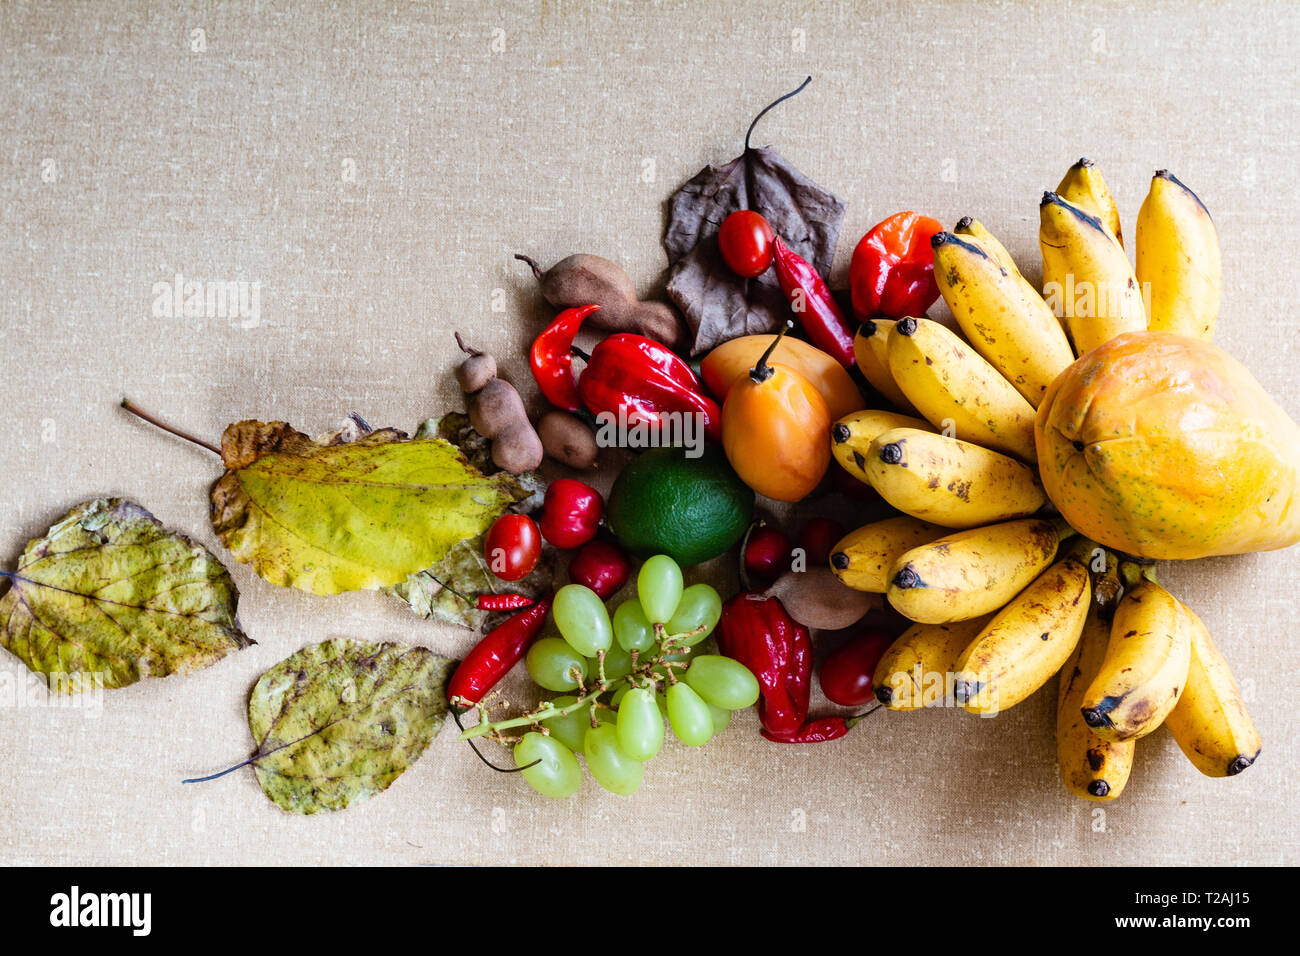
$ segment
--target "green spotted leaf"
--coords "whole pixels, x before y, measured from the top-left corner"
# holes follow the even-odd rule
[[[341,809],[382,792],[423,753],[444,722],[447,706],[444,688],[453,662],[420,647],[337,638],[302,649],[269,669],[255,684],[249,702],[249,724],[258,750],[244,765],[252,765],[265,794],[285,811],[306,814]]]
[[[474,468],[457,447],[440,438],[410,440],[392,428],[369,432],[351,441],[316,442],[282,422],[245,421],[227,427],[222,440],[222,456],[227,470],[211,491],[211,513],[214,529],[236,560],[251,564],[258,574],[275,584],[322,594],[390,587],[439,562],[456,543],[484,532],[507,507],[530,494],[513,475],[503,472],[487,477]]]
[[[166,530],[156,518],[137,504],[120,499],[96,499],[79,504],[51,527],[45,536],[29,542],[14,572],[0,572],[11,584],[0,601],[0,644],[47,680],[52,690],[68,693],[93,688],[126,686],[140,679],[194,671],[252,643],[241,631],[236,618],[237,592],[226,569],[207,549],[183,536]]]

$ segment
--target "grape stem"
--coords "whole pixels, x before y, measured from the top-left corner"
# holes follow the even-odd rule
[[[690,631],[663,637],[658,655],[622,677],[606,680],[604,672],[604,652],[598,653],[599,667],[599,681],[595,689],[588,693],[579,680],[579,689],[584,695],[568,705],[560,707],[549,704],[527,714],[495,722],[483,721],[469,728],[463,728],[459,738],[466,741],[497,734],[506,730],[535,725],[552,718],[567,716],[586,707],[597,704],[602,695],[625,684],[636,686],[635,680],[645,678],[647,687],[657,683],[652,673],[654,667],[663,666],[668,681],[677,682],[672,670],[687,666],[684,662],[666,660],[669,656],[686,646],[690,638],[704,633],[706,627],[702,625]],[[655,625],[660,631],[663,625]]]

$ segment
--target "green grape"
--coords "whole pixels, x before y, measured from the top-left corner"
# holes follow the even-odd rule
[[[617,726],[619,746],[625,754],[635,760],[643,762],[655,756],[661,748],[664,734],[663,717],[657,706],[654,691],[635,687],[625,695],[618,709]]]
[[[632,662],[630,654],[619,645],[614,644],[606,651],[604,663],[604,672],[606,680],[612,681],[627,675],[632,671]],[[593,662],[589,667],[590,672],[594,674],[598,673],[597,667]]]
[[[642,656],[655,644],[655,634],[652,626],[646,617],[639,600],[633,598],[625,601],[615,610],[613,617],[613,628],[618,644],[628,652],[636,649]]]
[[[571,584],[563,587],[557,592],[552,606],[555,623],[563,637],[574,650],[586,657],[593,657],[600,651],[608,649],[612,642],[612,625],[604,604],[596,593],[584,585]]]
[[[558,741],[573,752],[581,752],[586,731],[589,726],[589,705],[580,708],[567,715],[548,718],[541,721],[542,726],[548,730],[552,738]],[[554,707],[563,708],[576,703],[577,698],[572,696],[561,696],[551,702]]]
[[[611,707],[617,710],[626,694],[632,689],[632,685],[625,685],[616,692],[611,700]],[[667,713],[666,698],[663,692],[657,692],[655,696],[656,702],[662,717],[667,718]]]
[[[642,764],[625,754],[620,747],[617,727],[613,724],[602,723],[587,732],[584,742],[584,752],[589,770],[599,785],[610,792],[621,795],[630,795],[638,790],[642,781]]]
[[[681,742],[689,746],[700,746],[707,742],[714,733],[714,722],[708,705],[689,685],[679,682],[670,686],[667,692],[667,706],[670,723],[674,733]]]
[[[744,709],[752,705],[758,700],[760,690],[756,678],[745,666],[730,658],[719,655],[701,655],[694,660],[687,670],[683,679],[708,703],[730,710]]]
[[[713,732],[715,736],[725,730],[729,725],[732,715],[732,711],[709,704],[709,708],[713,723],[714,728]]]
[[[538,640],[528,651],[525,662],[528,671],[535,683],[548,690],[559,692],[573,690],[579,686],[579,680],[575,679],[575,673],[584,680],[587,676],[586,659],[561,638],[549,637]]]
[[[704,630],[688,639],[688,646],[692,646],[701,642],[710,635],[721,617],[722,603],[716,590],[708,584],[698,583],[685,589],[674,614],[666,626],[667,633],[671,635],[684,634],[703,626]]]
[[[539,760],[538,765],[522,770],[521,774],[527,783],[544,796],[555,798],[564,798],[572,795],[579,789],[581,782],[581,770],[574,754],[558,741],[537,732],[528,732],[514,748],[516,766],[522,767]]]
[[[673,615],[682,596],[683,588],[682,572],[677,563],[668,555],[656,555],[646,560],[639,572],[637,580],[638,596],[648,622],[665,624]]]

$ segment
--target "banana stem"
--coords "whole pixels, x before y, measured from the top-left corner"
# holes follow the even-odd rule
[[[1135,562],[1127,561],[1122,561],[1120,565],[1120,574],[1127,589],[1131,589],[1141,582],[1144,578],[1154,584],[1159,584],[1154,565],[1141,565]]]

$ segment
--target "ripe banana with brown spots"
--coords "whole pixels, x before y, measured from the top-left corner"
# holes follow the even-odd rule
[[[1028,462],[1036,461],[1034,429],[1035,410],[1010,382],[961,338],[936,321],[908,317],[899,320],[890,333],[887,347],[890,372],[905,395],[930,423],[954,437],[1009,454]]]
[[[901,634],[880,658],[873,676],[873,689],[877,699],[888,709],[896,711],[910,711],[945,703],[953,693],[952,678],[958,658],[988,622],[991,616],[985,615],[968,621],[933,624],[914,624]]]
[[[1110,624],[1100,606],[1093,602],[1084,625],[1083,631],[1075,650],[1060,672],[1056,731],[1058,767],[1062,781],[1071,794],[1094,801],[1109,801],[1119,796],[1128,781],[1135,753],[1136,740],[1108,741],[1098,736],[1083,719],[1080,706],[1084,694],[1100,668],[1109,642]]]
[[[1090,604],[1091,590],[1089,569],[1080,558],[1070,553],[1047,569],[991,619],[959,657],[955,665],[954,698],[967,712],[990,716],[1017,705],[1051,680],[1073,652],[1081,634]]]
[[[895,428],[913,428],[925,431],[932,430],[932,426],[925,419],[882,410],[866,409],[851,413],[837,420],[831,428],[832,453],[838,463],[853,476],[866,483],[866,455],[872,442],[880,433]]]
[[[934,624],[968,620],[999,610],[1051,565],[1062,540],[1073,533],[1064,522],[1041,519],[1023,519],[961,531],[913,549],[900,556],[892,571],[887,598],[898,611],[913,621]]]
[[[1216,229],[1208,211],[1196,195],[1167,170],[1158,170],[1137,217],[1136,277],[1146,295],[1150,329],[1177,333],[1206,340],[1212,339],[1219,310],[1222,278],[1220,249]]]
[[[1123,246],[1122,230],[1117,204],[1103,177],[1093,162],[1085,157],[1081,159],[1069,169],[1056,189],[1057,195],[1098,218],[1122,248]]]
[[[830,565],[833,572],[842,583],[857,590],[883,594],[887,591],[891,572],[895,563],[900,556],[913,548],[950,534],[952,530],[904,515],[866,524],[851,532],[834,545],[830,557]]]
[[[1088,726],[1102,739],[1117,741],[1135,739],[1153,732],[1173,710],[1187,681],[1191,651],[1191,623],[1179,602],[1155,581],[1144,577],[1127,590],[1118,603],[1111,626],[1107,649],[1100,668],[1081,699],[1080,712]]]
[[[979,221],[967,215],[959,220],[952,231],[956,235],[975,240],[984,250],[990,254],[1010,273],[1019,276],[1021,272],[1009,252],[1001,242]]]
[[[932,237],[935,282],[963,333],[977,351],[1007,379],[1033,407],[1038,407],[1049,384],[1075,359],[1061,324],[1037,292],[1014,270],[1005,266],[977,240],[944,232]]]
[[[1145,330],[1147,326],[1145,306],[1134,270],[1121,246],[1098,217],[1054,193],[1047,192],[1041,200],[1039,241],[1043,264],[1044,297],[1064,323],[1077,353],[1081,355],[1126,332]]]
[[[1242,772],[1254,763],[1261,750],[1261,739],[1247,711],[1238,685],[1229,667],[1200,618],[1183,605],[1191,630],[1191,653],[1186,683],[1178,702],[1165,719],[1165,724],[1186,756],[1202,773],[1212,777],[1232,776]]]
[[[899,428],[880,433],[869,448],[864,469],[868,482],[890,504],[908,515],[949,528],[971,528],[1035,513],[1048,501],[1035,469],[1001,453],[962,440],[915,429]]]
[[[854,339],[854,354],[856,363],[869,383],[891,404],[900,411],[909,415],[919,415],[894,380],[888,366],[887,349],[887,338],[895,323],[892,319],[867,319],[862,323]]]

